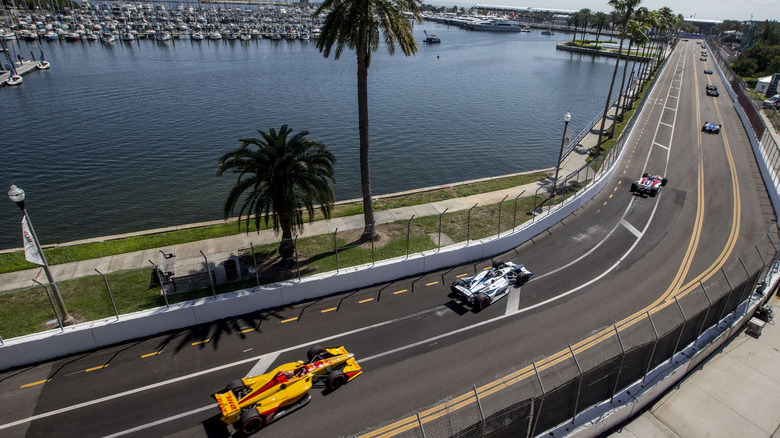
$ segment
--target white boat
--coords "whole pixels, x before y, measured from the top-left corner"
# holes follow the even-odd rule
[[[522,27],[516,22],[505,20],[492,20],[485,22],[478,22],[470,26],[470,30],[481,31],[506,32],[522,32]]]
[[[222,39],[222,35],[218,32],[217,31],[213,31],[208,34],[208,38],[212,40],[220,40]]]
[[[241,34],[240,32],[239,39],[242,41],[250,41],[251,39],[251,35],[248,33],[242,32]]]
[[[15,69],[16,68],[11,67],[10,74],[9,78],[3,82],[5,83],[3,84],[11,86],[20,85],[23,81],[22,76],[17,73]]]
[[[51,30],[45,33],[44,38],[49,41],[59,40],[59,36],[55,31]]]
[[[44,70],[49,69],[51,65],[50,64],[49,62],[42,59],[38,65],[35,67],[40,70]]]
[[[156,34],[156,40],[159,41],[167,41],[171,39],[171,34],[167,31],[161,31]]]
[[[101,40],[105,43],[114,43],[116,40],[116,36],[112,33],[108,32],[104,32],[101,36]]]
[[[131,42],[129,41],[134,41],[135,39],[134,35],[130,32],[124,32],[121,38],[124,41]]]
[[[200,32],[196,32],[191,35],[191,39],[197,41],[201,41],[204,39],[204,35]]]

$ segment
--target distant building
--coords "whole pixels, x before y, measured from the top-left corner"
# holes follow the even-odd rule
[[[759,94],[766,94],[773,76],[766,76],[764,77],[758,78],[755,88],[755,92]]]

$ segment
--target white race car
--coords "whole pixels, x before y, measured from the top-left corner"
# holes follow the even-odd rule
[[[496,261],[491,268],[483,271],[474,276],[456,280],[451,286],[452,294],[463,302],[472,306],[477,310],[481,310],[508,294],[510,286],[520,287],[529,281],[535,275],[522,265],[509,262]]]

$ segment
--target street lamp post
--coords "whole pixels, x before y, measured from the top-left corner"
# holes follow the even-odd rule
[[[557,184],[564,145],[566,136],[567,126],[571,119],[571,115],[568,111],[564,117],[564,122],[565,122],[561,144],[558,158],[556,166],[556,171],[551,191],[550,198],[555,197],[556,189]]]
[[[57,285],[54,280],[34,229],[33,225],[25,208],[25,191],[12,184],[8,193],[10,199],[17,204],[22,211],[39,254],[43,263],[43,268],[48,281],[51,286],[52,291],[62,316],[62,325],[72,325],[75,321],[71,315],[67,311],[63,300]]]

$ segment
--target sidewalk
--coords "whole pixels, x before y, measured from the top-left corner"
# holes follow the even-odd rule
[[[780,353],[780,326],[774,321],[766,323],[759,337],[743,331],[703,364],[701,368],[688,376],[670,392],[620,430],[609,436],[613,438],[676,437],[691,438],[753,438],[780,437]],[[780,299],[776,296],[769,301],[775,315],[780,315]]]
[[[273,230],[264,230],[257,233],[241,234],[145,250],[93,259],[50,266],[54,278],[59,282],[90,275],[96,275],[96,269],[105,274],[122,270],[151,267],[150,260],[158,264],[162,252],[175,254],[177,261],[192,259],[203,260],[202,252],[208,256],[210,264],[218,264],[238,254],[239,249],[257,245],[279,242],[280,238]],[[375,212],[376,223],[381,224],[418,217],[439,215],[446,209],[450,212],[467,210],[477,203],[484,206],[501,202],[506,195],[508,200],[513,199],[525,191],[524,196],[533,196],[538,189],[549,190],[552,178],[538,182],[508,189],[430,203]],[[318,221],[306,224],[300,238],[333,233],[337,230],[342,231],[363,228],[363,215],[356,215]],[[566,176],[584,166],[589,152],[597,143],[598,135],[591,132],[563,159],[559,174],[559,180],[563,181]],[[0,274],[0,292],[28,288],[35,285],[34,280],[47,284],[46,278],[42,267],[28,270]],[[433,190],[438,188],[464,184],[462,183],[420,189],[402,194]],[[608,121],[615,115],[616,107],[610,109]],[[554,168],[538,170],[554,173]],[[388,197],[400,195],[400,194],[381,196]],[[98,240],[105,240],[104,236]]]

